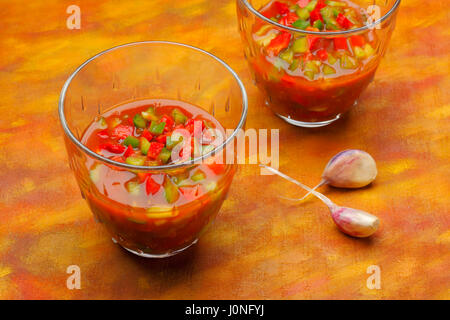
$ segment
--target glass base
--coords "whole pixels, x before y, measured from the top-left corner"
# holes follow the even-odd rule
[[[197,243],[199,239],[196,239],[188,245],[180,249],[166,253],[160,254],[152,254],[146,253],[140,250],[136,250],[128,248],[119,243],[116,239],[112,238],[112,241],[117,244],[118,244],[124,249],[138,256],[146,258],[165,258],[173,256],[181,252],[186,250]]]
[[[342,114],[338,114],[334,119],[318,122],[304,122],[292,119],[288,117],[283,116],[279,114],[275,113],[276,115],[290,124],[295,126],[307,128],[316,128],[326,126],[340,119],[341,115]]]

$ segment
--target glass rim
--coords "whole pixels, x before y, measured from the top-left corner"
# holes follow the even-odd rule
[[[234,70],[226,63],[221,59],[211,53],[197,47],[181,43],[169,41],[138,41],[115,46],[102,51],[83,62],[69,77],[64,84],[60,94],[58,108],[59,118],[65,134],[77,147],[90,156],[100,161],[114,166],[132,170],[143,170],[147,171],[170,170],[190,166],[208,158],[221,151],[235,138],[240,129],[242,129],[246,120],[248,109],[248,99],[244,84]],[[68,88],[75,76],[87,65],[99,57],[111,51],[130,46],[142,45],[143,44],[162,44],[173,45],[190,49],[206,55],[212,58],[224,67],[235,79],[240,89],[242,97],[242,112],[239,122],[231,135],[223,142],[218,146],[209,152],[191,160],[167,165],[157,166],[139,166],[115,161],[98,154],[90,149],[78,140],[69,128],[67,122],[64,112],[64,102]]]
[[[379,19],[368,25],[354,29],[345,30],[339,31],[311,31],[303,30],[291,27],[285,26],[268,18],[263,15],[257,10],[246,0],[237,0],[242,2],[255,16],[263,20],[268,23],[273,25],[279,28],[299,33],[318,35],[324,36],[325,35],[335,36],[336,35],[342,35],[356,33],[367,30],[376,26],[382,23],[394,13],[400,4],[401,0],[396,0],[394,4],[389,11],[385,14]]]

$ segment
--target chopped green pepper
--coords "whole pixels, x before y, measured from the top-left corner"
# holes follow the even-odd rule
[[[173,182],[179,186],[189,185],[190,182],[188,180],[189,176],[189,172],[188,171],[184,171],[174,176],[172,176]]]
[[[180,195],[179,194],[178,187],[172,182],[168,176],[165,176],[163,184],[164,190],[164,195],[168,203],[171,204],[177,201]]]
[[[293,50],[287,49],[279,55],[279,57],[290,64],[293,62],[294,54]]]
[[[144,165],[145,161],[145,158],[141,157],[137,157],[131,156],[127,158],[126,158],[125,162],[128,164],[133,165],[140,166]]]
[[[313,71],[306,71],[305,70],[304,75],[311,80],[314,80],[315,74]]]
[[[306,8],[301,8],[296,11],[296,13],[300,19],[304,20],[308,20],[310,17],[310,11],[305,7]]]
[[[312,71],[314,73],[319,73],[320,70],[319,67],[321,63],[318,61],[317,61],[311,60],[313,61],[307,61],[305,65],[306,70]]]
[[[323,24],[321,20],[317,20],[313,23],[313,27],[319,29],[320,31],[323,27]]]
[[[128,192],[133,195],[139,195],[140,193],[140,184],[136,182],[132,181],[130,181],[125,184],[127,185],[125,185]]]
[[[328,0],[326,2],[326,4],[330,6],[341,7],[345,7],[347,4],[343,2],[338,1],[334,1]]]
[[[310,27],[310,23],[307,21],[300,19],[296,21],[291,25],[294,27],[298,29],[300,29],[305,30],[309,25]]]
[[[327,75],[335,74],[336,72],[334,68],[326,64],[324,64],[323,67],[323,72],[326,76]]]
[[[142,137],[140,138],[140,142],[141,150],[142,154],[147,155],[148,152],[150,147],[150,143],[146,138]]]
[[[354,52],[356,57],[359,59],[364,59],[366,54],[365,55],[365,51],[360,47],[353,47]]]
[[[139,139],[133,136],[128,136],[123,142],[124,145],[126,146],[130,145],[134,148],[138,148],[139,146]]]
[[[299,64],[299,59],[294,59],[290,66],[289,65],[289,70],[294,71],[298,68]]]
[[[314,1],[309,2],[307,6],[305,8],[310,12],[314,10],[316,6],[318,1],[316,0],[312,0]]]
[[[133,122],[136,127],[141,128],[145,128],[147,125],[147,121],[145,120],[141,114],[136,114],[133,119]]]
[[[174,118],[176,124],[183,124],[187,121],[187,117],[181,110],[177,109],[173,109],[172,113],[172,117]]]
[[[106,129],[108,126],[105,118],[104,117],[100,117],[98,121],[99,127],[101,129]]]
[[[296,4],[294,4],[290,6],[289,9],[291,11],[295,11],[299,9],[300,7]]]
[[[202,171],[201,170],[197,170],[191,177],[191,180],[196,182],[199,181],[204,180],[206,178],[206,174]]]
[[[333,55],[329,53],[328,57],[328,61],[331,65],[335,64],[337,60]]]
[[[319,10],[323,18],[327,28],[330,29],[335,30],[339,30],[339,27],[335,18],[334,15],[333,9],[330,7],[325,7]]]
[[[142,117],[147,120],[150,121],[156,121],[160,118],[156,115],[156,113],[153,107],[149,107],[146,112],[141,112]]]
[[[164,147],[161,151],[158,157],[161,161],[164,164],[168,162],[171,156],[171,151]]]
[[[351,57],[346,54],[344,54],[341,58],[341,63],[340,61],[341,68],[346,69],[355,69],[357,66],[358,65],[356,61],[353,57]]]
[[[159,123],[156,121],[152,120],[151,123],[150,127],[150,131],[152,134],[159,135],[163,133],[166,123],[164,122]]]
[[[302,37],[295,40],[292,46],[292,51],[295,53],[303,53],[307,52],[308,48],[308,43],[306,37]]]

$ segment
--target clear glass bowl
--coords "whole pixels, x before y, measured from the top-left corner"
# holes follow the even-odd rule
[[[196,199],[178,206],[155,203],[136,203],[123,187],[113,193],[107,191],[112,178],[122,183],[130,174],[150,173],[157,176],[168,176],[175,179],[195,168],[200,168],[234,140],[238,131],[244,127],[247,113],[247,98],[244,86],[234,71],[220,59],[203,50],[179,43],[159,41],[148,41],[122,45],[99,53],[81,65],[67,80],[61,92],[59,103],[59,115],[63,130],[70,166],[74,173],[82,194],[87,201],[96,219],[104,225],[115,241],[131,252],[144,257],[165,257],[173,255],[193,245],[216,216],[227,194],[236,170],[235,164],[224,164],[213,182],[215,188],[209,188],[207,193]],[[94,119],[115,106],[125,102],[151,98],[183,101],[204,109],[216,118],[224,128],[233,131],[214,152],[210,152],[190,162],[150,167],[132,165],[113,161],[98,154],[87,148],[81,141],[84,132]]]
[[[256,84],[265,95],[265,101],[274,113],[289,123],[300,127],[319,127],[327,125],[337,120],[346,112],[356,105],[361,94],[373,79],[381,58],[384,54],[395,26],[396,13],[401,0],[372,1],[364,0],[352,0],[362,9],[375,14],[363,27],[341,31],[324,32],[300,30],[280,24],[264,16],[258,11],[267,4],[269,0],[237,0],[237,9],[240,33],[245,47],[245,56],[248,62]],[[274,36],[289,32],[291,36],[291,44],[297,39],[306,38],[310,51],[317,50],[314,44],[321,44],[331,47],[334,63],[329,56],[325,64],[342,66],[342,61],[346,61],[345,68],[352,68],[361,56],[365,55],[363,62],[356,70],[344,70],[335,74],[325,73],[323,65],[318,67],[301,60],[301,67],[292,70],[291,55],[284,55],[289,59],[281,59],[270,54],[266,48]],[[364,37],[372,46],[365,51],[361,48],[355,49],[354,40],[358,37]],[[346,48],[337,50],[337,45],[333,46],[334,40],[344,44]],[[338,57],[343,53],[347,54],[345,60]],[[373,4],[378,5],[370,9]]]

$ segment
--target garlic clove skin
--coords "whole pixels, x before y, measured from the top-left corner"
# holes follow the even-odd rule
[[[340,230],[346,234],[355,237],[361,238],[368,237],[375,233],[378,229],[380,223],[377,217],[364,211],[345,207],[339,207],[335,206],[332,210],[331,214],[334,221]]]
[[[337,154],[330,160],[325,169],[322,177],[327,183],[335,187],[348,188],[360,188],[366,186],[375,180],[378,173],[375,161],[370,154],[361,150],[346,150]]]

